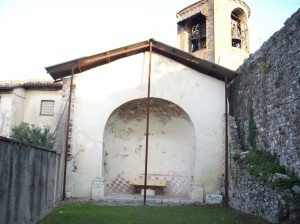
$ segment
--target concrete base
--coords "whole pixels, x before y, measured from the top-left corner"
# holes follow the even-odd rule
[[[143,205],[144,201],[144,196],[140,194],[123,194],[107,195],[99,200],[98,201],[99,205]],[[167,206],[188,205],[192,205],[201,204],[185,197],[181,197],[171,196],[165,195],[155,194],[155,196],[150,197],[149,198],[147,194],[146,204],[148,205]]]
[[[198,202],[202,203],[204,199],[203,190],[203,186],[198,184],[193,184],[192,189],[190,193],[190,198],[195,201]]]
[[[155,190],[150,189],[146,189],[146,196],[153,197],[155,196]],[[141,195],[144,196],[144,189],[141,190]]]
[[[92,185],[92,192],[91,199],[96,200],[98,200],[104,197],[104,188],[105,184],[104,183],[104,179],[99,177],[95,177],[97,178],[94,178]]]
[[[70,191],[66,191],[65,195],[66,197],[67,198],[71,198],[72,196],[71,197],[71,192]]]
[[[222,195],[210,194],[206,196],[205,201],[206,204],[221,204],[223,201],[223,197]]]

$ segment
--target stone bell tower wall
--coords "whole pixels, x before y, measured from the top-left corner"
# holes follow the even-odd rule
[[[215,59],[215,63],[231,69],[236,70],[244,61],[249,55],[249,40],[248,19],[250,15],[250,10],[248,6],[242,1],[238,0],[214,0],[214,35],[215,47],[214,51]],[[232,44],[232,35],[231,18],[231,14],[233,11],[237,12],[241,20],[241,37],[240,35],[241,43],[241,48],[233,47]]]
[[[178,32],[177,36],[179,49],[189,52],[191,51],[190,41],[191,37],[190,30],[190,23],[189,19],[195,16],[199,13],[203,14],[206,18],[206,27],[207,45],[206,43],[207,48],[193,53],[196,57],[204,59],[209,61],[214,62],[214,17],[213,0],[203,0],[189,6],[182,10],[177,14],[178,21]]]
[[[213,62],[233,70],[237,69],[249,55],[249,43],[248,20],[250,13],[250,9],[242,0],[201,0],[185,8],[177,13],[178,23],[178,46],[180,49],[191,53],[197,57]],[[192,37],[192,21],[198,16],[205,16],[206,22],[205,26],[206,30],[206,46],[196,51],[192,51],[192,45],[191,41]],[[234,47],[232,40],[232,15],[233,11],[237,17],[238,16],[237,20],[239,21],[238,37],[241,42],[239,47]]]

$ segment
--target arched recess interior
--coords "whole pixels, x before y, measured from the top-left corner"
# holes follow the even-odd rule
[[[231,27],[232,45],[233,47],[240,48],[244,50],[248,51],[249,46],[248,45],[248,34],[247,17],[246,13],[240,8],[237,8],[233,10],[231,14]]]
[[[187,113],[177,105],[169,101],[157,98],[150,98],[150,114],[148,168],[148,178],[153,179],[167,179],[167,186],[164,191],[165,195],[188,196],[191,189],[191,183],[193,178],[195,151],[195,130],[192,122]],[[147,98],[130,101],[122,105],[113,111],[106,124],[104,134],[103,176],[106,184],[106,195],[117,193],[134,193],[133,187],[129,184],[129,180],[133,178],[144,178],[145,155],[146,121],[146,110]]]
[[[190,41],[190,45],[191,53],[204,49],[205,49],[207,44],[206,43],[206,18],[203,14],[199,13],[198,14],[191,19],[190,19],[188,28],[191,40]]]

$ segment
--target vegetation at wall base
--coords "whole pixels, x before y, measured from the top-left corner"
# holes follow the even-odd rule
[[[238,211],[237,211],[228,207],[220,206],[209,206],[205,205],[189,206],[163,206],[159,207],[153,206],[105,206],[104,205],[100,206],[88,204],[77,204],[66,204],[60,207],[54,209],[53,213],[40,222],[40,224],[56,223],[57,224],[63,223],[64,224],[73,223],[71,224],[82,223],[103,223],[108,224],[112,223],[119,224],[125,223],[136,224],[144,223],[143,224],[152,223],[173,224],[212,223],[216,224],[231,223],[240,223],[247,224],[254,223],[259,224],[268,223],[258,218]]]
[[[36,126],[32,124],[30,126],[28,123],[22,122],[21,124],[12,128],[11,133],[11,138],[19,141],[28,143],[36,145],[42,147],[50,149],[52,149],[54,144],[55,137],[53,133],[51,131],[49,126],[45,126],[42,128]]]
[[[290,191],[294,185],[300,186],[300,178],[297,177],[280,165],[279,161],[269,152],[265,150],[260,150],[256,149],[250,151],[242,157],[238,154],[233,154],[232,159],[238,163],[241,167],[248,169],[250,175],[257,179],[257,181],[264,183],[267,186],[280,192],[289,204],[300,205],[300,196],[294,194]],[[273,179],[273,177],[276,173],[283,174],[287,176],[287,178],[281,178]]]

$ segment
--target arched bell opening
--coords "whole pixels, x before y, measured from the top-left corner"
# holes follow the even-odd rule
[[[203,14],[199,13],[192,18],[190,20],[188,23],[188,31],[190,35],[190,52],[193,53],[200,50],[205,49],[206,49],[207,45],[206,28],[206,18]]]
[[[247,17],[245,12],[240,8],[237,8],[233,10],[231,14],[231,33],[232,47],[240,48],[241,49],[248,50],[248,34]]]
[[[162,190],[155,193],[173,196],[188,197],[191,190],[191,184],[193,179],[195,151],[195,130],[192,122],[187,113],[180,107],[172,102],[157,98],[150,98],[149,128],[148,161],[147,179],[162,180],[166,180],[167,184]],[[145,151],[147,103],[147,98],[130,101],[120,106],[112,112],[106,124],[104,133],[103,175],[106,185],[106,195],[117,194],[132,194],[141,192],[135,192],[136,187],[130,184],[130,180],[137,178],[144,178],[145,164]]]
[[[188,34],[190,40],[189,43],[189,51],[192,53],[202,50],[207,48],[207,45],[206,40],[207,42],[206,33],[206,16],[200,13],[198,13],[185,21],[181,23],[178,23],[179,26],[184,26]]]

